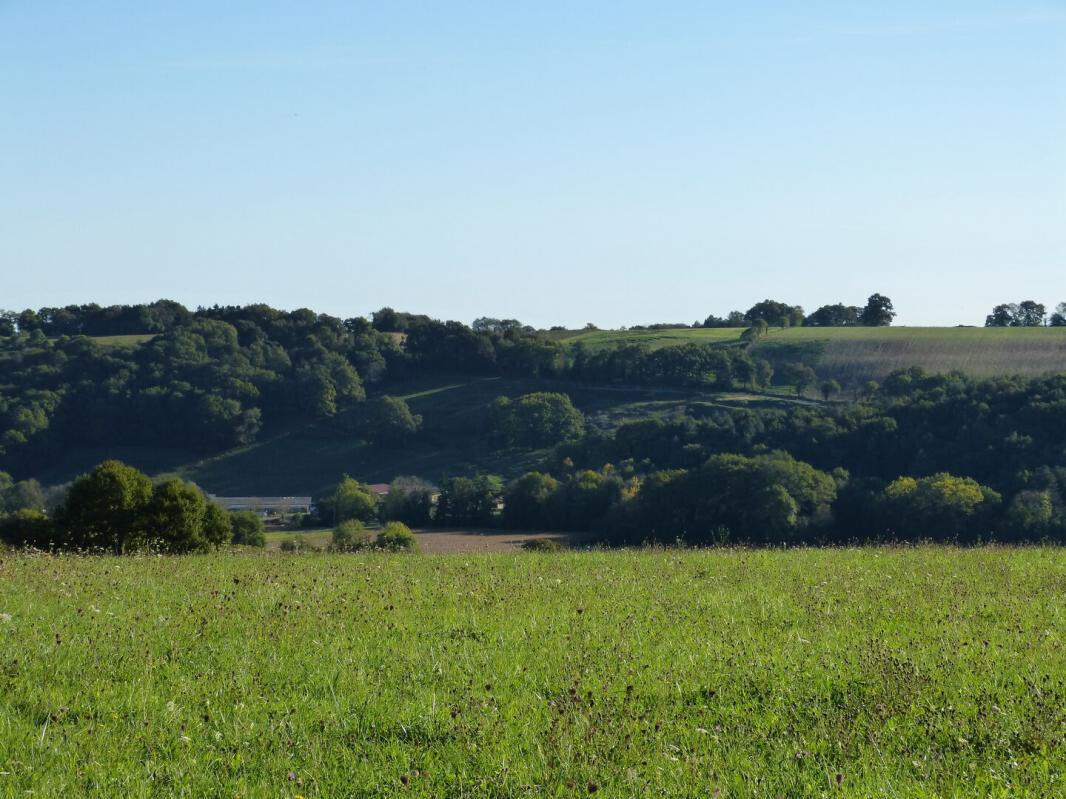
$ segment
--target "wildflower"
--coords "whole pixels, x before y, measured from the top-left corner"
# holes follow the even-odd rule
[[[0,623],[7,623],[12,621],[12,615],[8,613],[0,613]]]

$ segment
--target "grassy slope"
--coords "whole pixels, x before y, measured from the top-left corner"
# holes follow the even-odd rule
[[[328,424],[315,424],[274,435],[264,435],[260,442],[207,459],[182,465],[177,471],[215,493],[317,494],[346,472],[365,482],[388,482],[397,475],[416,475],[436,482],[446,475],[488,472],[514,477],[535,466],[545,453],[525,451],[499,451],[488,442],[484,429],[485,409],[498,395],[516,396],[535,391],[557,390],[567,392],[595,426],[608,430],[627,420],[669,415],[690,404],[706,405],[725,404],[781,403],[789,401],[740,393],[723,396],[692,391],[631,388],[595,388],[573,383],[512,379],[457,379],[453,376],[433,379],[389,391],[406,399],[414,412],[424,416],[424,432],[408,445],[397,447],[367,446],[356,434],[344,431],[345,417]]]
[[[4,796],[224,796],[229,797],[430,796],[515,797],[588,795],[595,786],[597,797],[956,796],[1061,796],[1066,768],[1066,616],[1063,549],[910,549],[614,553],[438,557],[225,555],[179,558],[11,557],[0,559],[0,783]]]
[[[555,390],[565,392],[586,413],[592,426],[606,430],[628,420],[675,414],[686,407],[784,405],[795,401],[787,398],[738,392],[718,394],[682,389],[626,387],[592,387],[578,383],[443,375],[427,376],[415,382],[388,388],[389,393],[406,398],[414,412],[424,416],[424,431],[407,446],[368,446],[353,431],[356,411],[333,420],[262,432],[255,443],[203,458],[184,451],[129,447],[104,447],[70,450],[55,459],[50,469],[35,476],[46,483],[64,482],[107,458],[116,457],[153,474],[174,473],[194,481],[210,492],[226,495],[288,495],[319,494],[346,472],[364,482],[388,482],[398,475],[416,475],[436,482],[446,475],[492,472],[512,478],[537,465],[545,452],[499,451],[487,441],[484,426],[486,408],[496,397]]]

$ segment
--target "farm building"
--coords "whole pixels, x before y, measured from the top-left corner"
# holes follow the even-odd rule
[[[263,497],[250,496],[238,497],[226,497],[209,494],[209,498],[229,511],[238,511],[251,510],[262,516],[272,516],[293,513],[310,513],[313,507],[311,496]]]

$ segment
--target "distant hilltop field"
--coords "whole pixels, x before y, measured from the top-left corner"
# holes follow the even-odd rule
[[[777,364],[800,361],[815,368],[819,374],[850,382],[881,379],[892,371],[917,366],[929,372],[958,371],[973,377],[991,377],[1010,374],[1033,376],[1066,370],[1066,327],[899,327],[814,327],[770,328],[764,337],[753,345],[751,353]],[[636,344],[656,349],[690,343],[739,344],[744,328],[679,328],[651,330],[584,330],[552,331],[550,336],[571,347],[578,344],[597,350]]]
[[[917,366],[931,373],[957,371],[977,378],[1007,375],[1039,376],[1047,373],[1066,371],[1066,327],[814,327],[770,328],[765,336],[752,346],[752,353],[776,365],[799,361],[811,366],[821,375],[852,383],[865,380],[880,380],[893,371]],[[649,330],[552,330],[546,335],[570,348],[578,344],[595,351],[639,344],[654,349],[691,343],[727,345],[740,343],[744,328],[677,328]],[[135,346],[153,338],[152,334],[93,337],[102,346]]]

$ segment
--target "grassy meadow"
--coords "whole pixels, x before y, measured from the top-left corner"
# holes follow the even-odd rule
[[[228,554],[174,558],[0,557],[0,796],[437,797],[801,797],[1050,797],[1066,795],[1066,552],[1060,549],[917,549],[602,552],[462,556]]]

